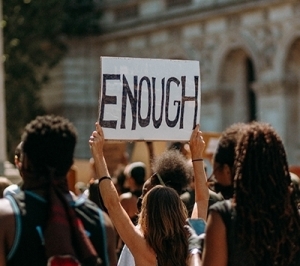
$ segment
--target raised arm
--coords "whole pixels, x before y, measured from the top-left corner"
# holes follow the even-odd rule
[[[205,220],[207,219],[207,212],[209,197],[209,191],[208,191],[206,175],[204,165],[203,156],[203,152],[205,147],[205,143],[202,136],[202,132],[199,130],[200,128],[198,124],[193,131],[190,138],[190,148],[193,166],[194,172],[195,196],[195,203],[191,218],[201,218]]]
[[[148,248],[146,242],[141,233],[138,229],[134,226],[129,217],[123,208],[120,203],[118,194],[113,183],[109,177],[109,174],[103,152],[104,141],[105,142],[103,130],[97,122],[96,125],[96,131],[94,131],[90,137],[89,143],[91,150],[95,163],[95,168],[97,176],[99,179],[99,187],[101,195],[103,199],[104,204],[107,209],[112,222],[121,238],[131,251],[135,258],[139,256],[144,256],[142,254],[146,253],[146,257]]]

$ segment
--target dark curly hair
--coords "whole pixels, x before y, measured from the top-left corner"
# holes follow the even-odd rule
[[[235,149],[238,141],[240,130],[248,124],[242,123],[234,123],[225,129],[222,133],[219,139],[218,146],[214,155],[214,161],[221,165],[227,164],[230,168],[232,168],[235,160]]]
[[[61,176],[66,175],[73,162],[74,151],[77,139],[77,134],[74,126],[65,118],[59,116],[49,115],[39,116],[26,125],[22,138],[23,145],[22,148],[24,153],[26,154],[34,168],[35,174],[44,176],[48,174],[50,170],[56,175]]]
[[[235,195],[237,223],[236,232],[241,246],[247,249],[257,261],[257,265],[293,265],[295,254],[299,255],[300,249],[300,219],[289,187],[291,182],[285,149],[280,137],[270,125],[265,123],[254,122],[245,128],[236,150],[237,159],[234,166],[235,170]]]
[[[190,181],[191,176],[190,169],[189,165],[185,156],[177,150],[173,149],[165,151],[159,156],[154,159],[152,163],[152,167],[153,173],[158,173],[166,186],[170,187],[176,190],[178,194],[181,194],[188,185]],[[158,179],[154,179],[152,182],[153,185],[161,184]]]

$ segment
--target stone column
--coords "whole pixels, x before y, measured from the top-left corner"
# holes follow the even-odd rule
[[[283,81],[274,80],[269,82],[258,82],[253,85],[253,88],[257,97],[257,112],[258,110],[257,119],[261,121],[269,123],[274,127],[284,141],[286,137],[285,131],[286,119],[285,115],[286,105],[285,93]]]
[[[5,104],[4,83],[4,68],[2,59],[3,51],[3,31],[1,27],[0,28],[0,56],[1,54],[0,61],[0,175],[4,175],[4,163],[6,160],[6,128],[5,109]],[[2,0],[0,0],[0,20],[1,22],[3,18],[2,11]]]
[[[200,114],[201,119],[200,124],[201,124],[201,128],[205,131],[210,131],[219,132],[223,130],[223,122],[224,124],[223,117],[224,112],[223,108],[222,93],[218,88],[214,87],[207,87],[202,90],[201,95],[201,116]]]
[[[254,84],[254,88],[258,101],[258,112],[259,110],[258,120],[270,123],[276,130],[282,139],[288,156],[288,160],[290,164],[299,164],[300,153],[299,142],[299,133],[300,129],[299,122],[299,106],[298,102],[299,96],[299,91],[298,78],[286,76],[283,79],[266,82],[262,82]]]

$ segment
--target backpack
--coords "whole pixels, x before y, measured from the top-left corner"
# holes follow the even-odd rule
[[[7,197],[10,201],[14,211],[16,219],[16,236],[12,248],[7,256],[7,266],[14,265],[34,266],[47,265],[63,265],[76,265],[77,260],[69,256],[58,256],[48,262],[47,261],[43,244],[43,236],[42,229],[46,222],[47,216],[46,200],[42,198],[38,195],[30,191],[21,191],[20,193],[13,195],[8,195]],[[101,266],[109,266],[107,247],[106,232],[103,213],[95,203],[87,199],[80,198],[77,200],[73,201],[71,205],[74,209],[76,214],[80,219],[87,235],[90,239],[101,261]],[[72,262],[74,264],[67,264]]]

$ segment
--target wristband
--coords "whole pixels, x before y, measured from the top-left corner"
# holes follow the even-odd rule
[[[192,159],[192,162],[199,161],[203,161],[203,158],[200,158],[196,159]]]
[[[111,180],[112,180],[111,177],[105,176],[103,178],[102,176],[99,180],[98,178],[98,184],[100,184],[100,182],[106,179]]]

